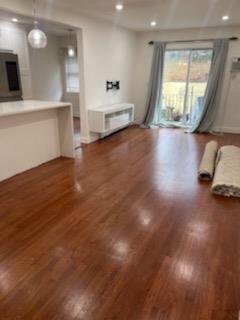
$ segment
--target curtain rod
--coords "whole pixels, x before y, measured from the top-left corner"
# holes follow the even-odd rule
[[[181,40],[171,41],[167,41],[167,43],[180,43],[195,42],[205,42],[217,40],[221,40],[219,39],[196,39],[194,40]],[[229,41],[235,41],[240,39],[237,37],[231,37],[227,39],[231,40]],[[147,44],[152,45],[154,45],[155,42],[153,41],[151,41]]]

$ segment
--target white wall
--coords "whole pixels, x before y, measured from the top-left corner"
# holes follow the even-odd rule
[[[123,28],[113,26],[112,24],[107,22],[82,16],[78,12],[65,10],[59,8],[52,2],[47,6],[39,2],[38,15],[42,18],[61,23],[68,24],[80,29],[77,39],[81,40],[81,45],[78,41],[80,56],[79,55],[81,81],[80,86],[86,90],[80,94],[81,116],[81,131],[82,141],[87,142],[92,141],[88,127],[88,108],[107,103],[124,102],[133,100],[133,86],[134,80],[133,73],[133,69],[136,57],[135,52],[135,47],[136,33]],[[0,1],[0,8],[7,10],[13,11],[30,16],[32,15],[32,1],[26,0],[13,0],[10,2],[6,0]],[[121,80],[121,90],[115,94],[106,94],[105,82],[112,79]]]
[[[100,106],[101,105],[118,103],[123,102],[133,102],[134,72],[134,68],[136,56],[136,33],[120,28],[96,21],[92,21],[83,31],[83,52],[84,66],[85,102],[87,108]],[[106,81],[108,81],[116,80],[120,81],[120,90],[106,92]],[[90,135],[94,138],[94,135]]]
[[[135,43],[136,38],[135,34],[126,30],[104,24],[106,23],[92,22],[84,32],[84,57],[85,59],[86,103],[88,107],[93,107],[104,104],[118,103],[127,100],[132,100],[133,96],[133,76],[135,57]],[[106,92],[106,80],[120,80],[120,91],[110,92]]]
[[[59,48],[59,38],[53,35],[47,34],[48,40],[48,44],[46,48],[42,49],[34,49],[29,46],[30,59],[30,63],[32,76],[33,98],[36,100],[57,101],[61,101],[63,96],[63,88],[61,68],[61,64]]]
[[[22,84],[23,96],[24,99],[28,99],[32,97],[32,83],[29,58],[28,47],[25,28],[17,24],[5,22],[0,20],[0,50],[10,50],[17,54],[18,54],[20,71]]]
[[[174,30],[164,31],[142,32],[137,35],[137,56],[135,76],[134,99],[136,106],[136,120],[140,123],[144,115],[146,101],[147,91],[152,59],[153,47],[148,45],[148,42],[152,40],[159,41],[164,41],[198,39],[205,39],[229,37],[236,36],[240,38],[240,27],[227,27],[225,28],[216,28],[194,29]],[[240,132],[240,114],[239,110],[240,92],[240,74],[235,78],[231,77],[230,71],[231,63],[233,57],[240,57],[240,41],[230,41],[230,47],[222,96],[221,104],[219,107],[219,112],[214,125],[216,129],[222,129],[226,132]],[[175,45],[175,47],[181,47],[184,45]]]
[[[79,95],[78,93],[66,93],[64,59],[63,52],[60,50],[67,47],[66,37],[58,36],[47,33],[48,43],[47,47],[43,49],[34,49],[29,46],[31,70],[32,76],[33,98],[37,100],[62,101],[68,102],[72,103],[73,107],[73,112],[74,116],[80,116]]]

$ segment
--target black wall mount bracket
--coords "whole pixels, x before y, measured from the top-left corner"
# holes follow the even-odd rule
[[[106,90],[107,92],[111,90],[119,90],[120,88],[120,81],[106,81]]]

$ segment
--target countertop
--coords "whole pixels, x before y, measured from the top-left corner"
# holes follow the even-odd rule
[[[21,100],[23,101],[5,102],[0,103],[0,117],[12,115],[15,115],[27,113],[41,111],[45,110],[61,108],[71,106],[71,103],[65,102],[44,101],[30,100]]]

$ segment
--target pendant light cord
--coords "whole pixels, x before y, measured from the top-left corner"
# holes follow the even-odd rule
[[[33,14],[34,24],[37,24],[36,13],[36,7],[37,5],[36,0],[33,0]]]
[[[72,35],[72,29],[69,29],[69,43],[72,47],[73,46]]]

